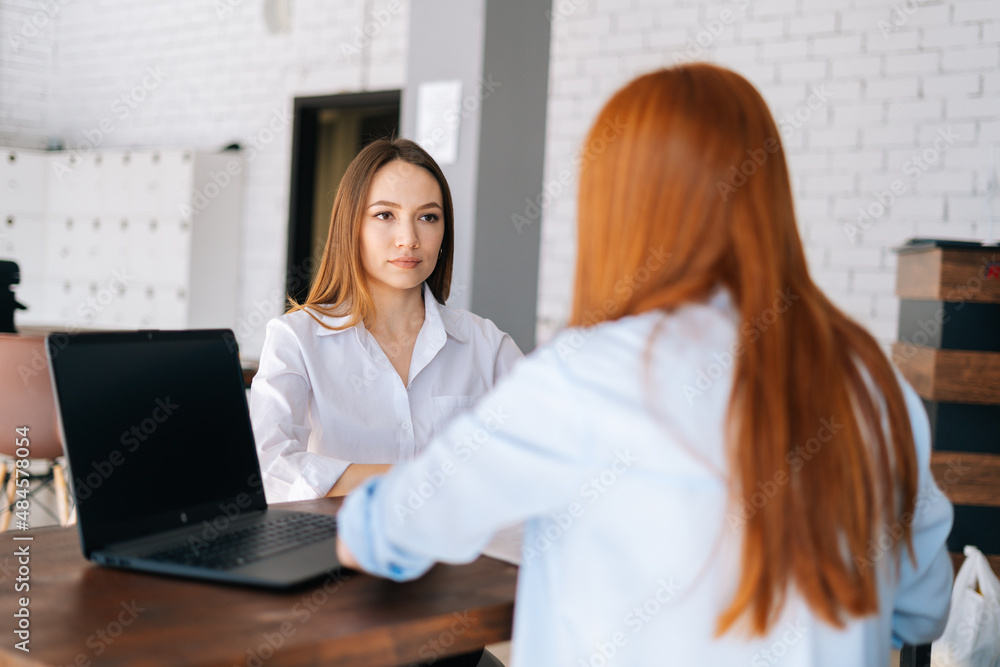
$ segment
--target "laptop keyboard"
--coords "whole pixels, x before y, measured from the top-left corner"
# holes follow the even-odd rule
[[[238,530],[226,532],[211,540],[196,539],[190,543],[149,554],[145,558],[157,561],[222,570],[243,566],[273,555],[336,536],[336,516],[302,513],[282,517],[265,523],[252,525]]]

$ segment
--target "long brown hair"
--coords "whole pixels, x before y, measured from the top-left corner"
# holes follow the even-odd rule
[[[751,635],[764,634],[777,619],[792,585],[819,617],[839,628],[847,616],[859,617],[878,611],[877,579],[864,566],[869,547],[890,524],[913,558],[911,527],[917,484],[917,463],[907,408],[893,369],[873,337],[834,306],[810,279],[796,224],[787,167],[778,130],[760,94],[742,76],[709,64],[691,64],[646,74],[628,84],[608,101],[587,137],[579,186],[577,270],[571,324],[580,326],[705,299],[718,284],[729,290],[740,319],[740,334],[755,333],[735,359],[727,422],[730,507],[771,479],[786,479],[743,524],[741,575],[733,600],[716,621],[719,635],[744,621]],[[815,438],[821,423],[829,419],[844,426],[803,465],[793,466],[795,449]],[[648,261],[652,251],[671,256],[658,267]],[[772,311],[781,296],[793,303],[776,316]],[[639,276],[628,290],[617,289],[625,276]],[[757,319],[770,312],[762,330]]]
[[[454,244],[454,214],[449,186],[438,164],[426,151],[413,141],[398,138],[375,140],[362,149],[349,165],[338,187],[333,206],[329,233],[319,267],[306,298],[301,304],[289,299],[289,312],[306,309],[323,327],[333,328],[319,320],[311,311],[333,316],[347,316],[347,322],[336,329],[350,328],[360,321],[370,329],[375,319],[375,308],[361,259],[361,226],[373,178],[381,167],[398,160],[424,168],[434,177],[441,189],[443,210],[444,234],[436,266],[426,282],[436,300],[443,304],[450,293]]]

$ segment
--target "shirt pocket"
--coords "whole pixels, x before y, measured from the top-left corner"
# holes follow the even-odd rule
[[[443,426],[454,417],[473,407],[479,397],[477,396],[455,395],[457,396],[440,396],[431,398],[432,412],[432,432],[436,433]]]

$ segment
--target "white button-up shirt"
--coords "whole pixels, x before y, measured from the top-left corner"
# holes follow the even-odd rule
[[[771,478],[730,505],[726,428],[739,319],[725,291],[711,301],[680,308],[672,314],[649,313],[562,334],[526,359],[473,409],[446,425],[419,459],[371,480],[348,497],[339,515],[339,535],[366,570],[401,580],[421,575],[434,561],[466,562],[475,558],[495,530],[524,520],[525,528],[514,623],[512,663],[521,666],[622,666],[880,667],[888,663],[891,642],[924,643],[941,634],[949,605],[953,570],[945,547],[953,509],[930,475],[930,426],[917,394],[904,382],[903,391],[912,422],[920,480],[912,526],[915,563],[904,552],[898,568],[881,535],[857,566],[878,577],[879,609],[865,618],[849,618],[840,630],[820,620],[792,587],[782,613],[766,636],[747,639],[738,631],[715,637],[716,620],[732,600],[739,580],[743,520],[766,500]],[[849,415],[833,414],[816,422],[816,444],[831,448]],[[811,448],[790,466],[819,465]]]
[[[259,369],[251,386],[250,411],[266,495],[270,503],[323,497],[351,463],[388,464],[415,459],[433,435],[449,419],[475,404],[522,356],[513,340],[485,318],[439,305],[425,285],[425,318],[414,345],[406,387],[381,347],[363,324],[338,331],[323,328],[305,310],[287,314],[268,322]],[[336,327],[346,319],[318,315],[323,321]]]

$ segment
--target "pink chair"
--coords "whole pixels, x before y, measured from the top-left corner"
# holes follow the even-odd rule
[[[0,333],[0,394],[3,398],[0,408],[0,454],[11,459],[0,461],[0,479],[6,503],[0,509],[0,532],[8,528],[16,498],[17,478],[15,464],[17,448],[16,443],[21,436],[15,429],[27,427],[29,459],[48,461],[45,473],[32,475],[32,492],[52,482],[56,494],[58,518],[61,525],[67,525],[70,521],[65,465],[57,461],[64,455],[59,432],[46,352],[44,336]]]

